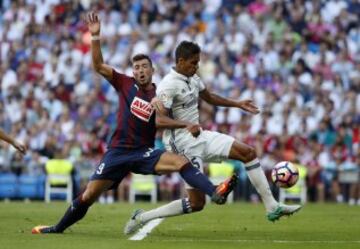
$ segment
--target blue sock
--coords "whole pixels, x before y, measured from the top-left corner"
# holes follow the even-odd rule
[[[216,188],[204,174],[202,173],[195,167],[190,163],[189,163],[185,165],[184,165],[180,171],[179,173],[186,182],[193,187],[203,192],[211,197],[214,192]]]
[[[63,217],[55,227],[54,225],[56,232],[62,232],[67,228],[75,223],[84,217],[90,205],[86,203],[82,200],[82,194],[75,199],[73,201],[70,207],[68,208]]]

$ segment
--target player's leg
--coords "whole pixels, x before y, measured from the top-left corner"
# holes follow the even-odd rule
[[[212,200],[219,204],[225,203],[227,196],[233,189],[236,182],[236,178],[231,178],[221,184],[217,188],[209,181],[207,177],[203,174],[184,157],[168,152],[166,152],[161,155],[155,166],[155,172],[159,174],[173,172],[179,172],[188,185],[198,188],[193,190],[191,195],[187,198],[173,201],[167,204],[148,211],[136,210],[124,228],[124,233],[129,234],[134,232],[151,220],[158,218],[168,217],[186,214],[196,211],[201,211],[205,204],[205,193],[212,197]]]
[[[188,189],[188,198],[185,198],[173,201],[167,204],[161,206],[157,208],[146,211],[139,209],[134,211],[131,217],[125,226],[124,231],[125,234],[129,234],[134,232],[144,225],[148,222],[155,219],[182,215],[200,211],[204,208],[205,204],[205,194],[199,190],[195,189]]]
[[[236,182],[236,177],[231,177],[225,181],[217,187],[214,186],[206,176],[185,157],[172,153],[168,152],[164,152],[155,166],[155,172],[159,174],[174,172],[179,172],[182,177],[188,185],[199,190],[204,193],[211,197],[212,201],[218,204],[225,204],[227,196],[232,190]]]
[[[205,161],[219,161],[226,158],[242,161],[245,165],[250,180],[261,196],[264,202],[268,215],[268,219],[272,221],[279,218],[283,215],[291,214],[297,211],[302,207],[298,205],[288,206],[283,204],[279,205],[273,196],[266,178],[256,154],[255,149],[243,143],[238,142],[230,136],[221,133],[210,131],[204,131],[201,136],[207,141],[205,153],[203,157]]]
[[[188,198],[189,200],[192,212],[198,212],[202,210],[205,206],[206,202],[206,198],[204,193],[196,189],[187,189]]]
[[[68,209],[59,223],[51,227],[36,227],[31,231],[34,233],[62,233],[65,229],[84,217],[88,209],[98,198],[103,192],[118,185],[129,172],[129,166],[126,164],[129,159],[128,155],[128,151],[123,151],[120,149],[109,149],[105,154],[100,163],[91,177],[91,180],[88,184],[85,191],[76,198]]]
[[[77,198],[73,200],[70,206],[66,211],[64,215],[61,219],[56,225],[52,226],[38,226],[33,228],[32,231],[33,234],[48,233],[61,233],[70,226],[83,218],[87,212],[88,208],[98,199],[101,194],[112,186],[114,182],[110,180],[91,180],[88,184],[84,192],[77,197]]]
[[[246,171],[252,184],[260,195],[263,201],[268,212],[272,211],[277,206],[277,202],[274,198],[269,185],[266,177],[260,165],[260,162],[256,154],[255,149],[245,144],[240,142],[234,141],[229,154],[229,158],[242,161],[244,163]]]
[[[284,215],[288,215],[292,214],[300,209],[302,207],[299,205],[289,205],[279,204],[274,198],[272,193],[268,182],[263,170],[260,165],[260,162],[256,154],[255,149],[245,144],[240,142],[234,141],[231,147],[229,155],[229,159],[240,160],[245,164],[245,168],[250,180],[252,184],[260,195],[264,203],[267,213],[268,218],[270,221],[274,221],[278,219]]]
[[[199,170],[190,163],[188,159],[183,156],[178,155],[168,152],[164,152],[161,156],[159,160],[155,166],[155,173],[162,174],[174,172],[178,172],[185,181],[190,185],[202,191],[211,197],[216,188],[209,180],[206,176],[202,174]]]
[[[176,200],[169,203],[161,206],[157,208],[146,211],[139,209],[134,211],[132,215],[126,224],[124,228],[124,234],[130,234],[136,231],[148,222],[154,219],[159,218],[175,216],[191,213],[192,209],[188,198],[183,198],[185,199]],[[190,162],[185,157],[179,156],[174,155],[176,154],[156,150],[151,153],[151,157],[147,161],[148,164],[152,159],[155,160],[153,168],[153,173],[158,174],[162,174],[172,172],[180,172],[182,167]],[[146,171],[143,169],[137,173],[143,173]],[[147,173],[152,173],[149,169]],[[210,188],[213,189],[212,183]]]
[[[186,198],[189,202],[191,208],[191,212],[198,212],[202,210],[205,207],[206,203],[206,197],[204,193],[198,190],[191,187],[192,186],[187,185],[186,187],[187,195],[188,193],[188,198]],[[234,178],[236,178],[231,181],[233,182],[233,186],[230,188],[232,189],[234,188],[236,184],[237,176],[235,175],[233,175],[231,179]]]
[[[138,220],[133,222],[128,225],[124,232],[127,234],[133,232],[133,228],[130,224],[139,223],[139,227],[140,226],[154,219],[182,215],[200,211],[204,208],[205,204],[205,194],[199,190],[195,189],[188,189],[188,198],[173,201],[169,203],[154,209],[148,211],[138,210],[135,211],[133,220]]]

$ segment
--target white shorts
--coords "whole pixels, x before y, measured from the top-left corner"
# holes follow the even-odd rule
[[[191,134],[183,136],[179,138],[172,139],[166,146],[167,149],[177,153],[185,155],[193,164],[194,166],[198,167],[201,172],[204,172],[203,165],[204,162],[220,162],[229,157],[230,151],[235,139],[228,135],[213,131],[209,131],[205,130],[196,138],[191,135]],[[191,189],[192,187],[185,183],[186,189]]]

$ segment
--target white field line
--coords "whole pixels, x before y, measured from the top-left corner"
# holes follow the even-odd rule
[[[129,238],[129,240],[142,240],[157,226],[163,221],[163,218],[159,218],[151,221],[141,228],[136,234]]]
[[[350,241],[342,240],[335,241],[329,240],[255,240],[257,239],[251,240],[245,240],[237,239],[233,240],[227,239],[178,239],[174,240],[160,240],[157,242],[212,242],[235,243],[267,243],[290,244],[348,244],[346,243],[355,244],[360,244],[360,240],[348,240]],[[129,240],[135,240],[133,241],[143,240],[146,236],[150,234],[152,230],[162,222],[164,218],[160,218],[151,221],[141,228],[136,234],[129,238]]]
[[[233,239],[235,240],[217,239],[179,239],[175,240],[160,240],[157,242],[215,242],[236,243],[269,243],[290,244],[344,244],[348,243],[353,244],[360,244],[360,240],[350,240],[348,241],[344,240],[336,241],[328,240],[330,241],[324,240],[255,240],[257,239],[251,240],[241,240]]]

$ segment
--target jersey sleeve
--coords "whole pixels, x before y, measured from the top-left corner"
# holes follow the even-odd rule
[[[176,86],[170,82],[164,80],[162,81],[161,81],[157,88],[156,93],[157,97],[162,101],[165,107],[165,108],[169,109],[172,107],[174,98],[175,98],[176,94]]]
[[[194,75],[194,80],[195,80],[199,90],[199,92],[203,91],[206,87],[202,80],[201,79],[198,75]]]
[[[113,71],[113,79],[108,82],[114,87],[117,92],[123,92],[123,88],[124,89],[130,84],[132,84],[133,80],[134,79],[124,74],[118,72],[114,69],[112,69]]]

